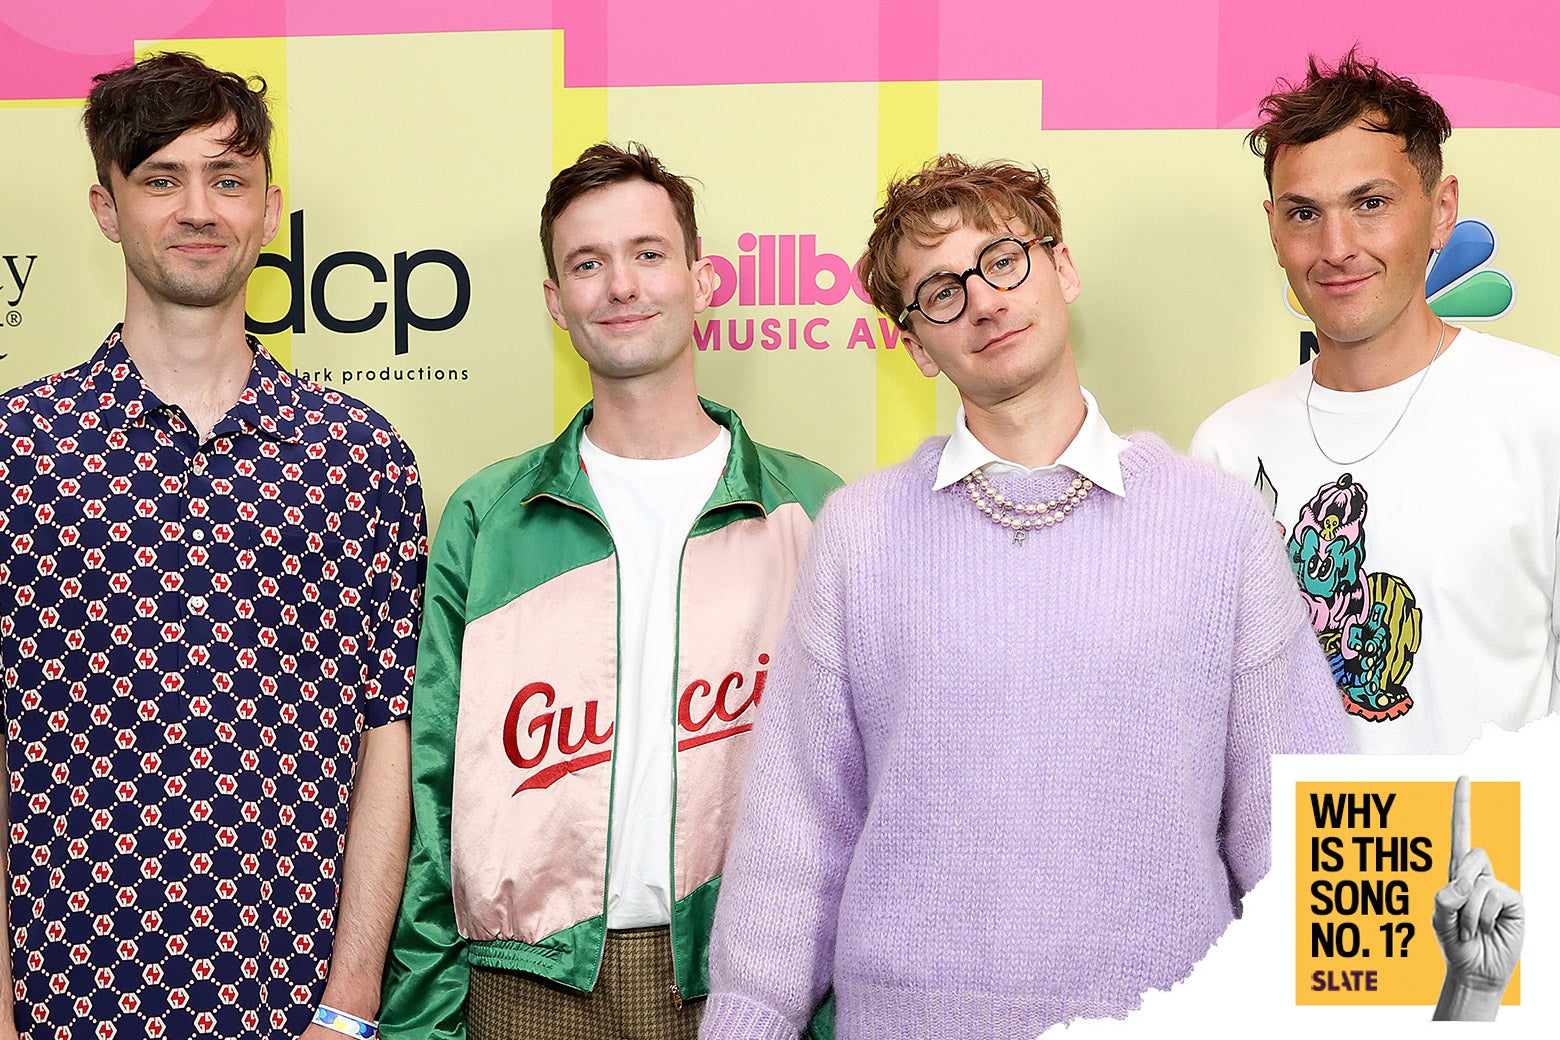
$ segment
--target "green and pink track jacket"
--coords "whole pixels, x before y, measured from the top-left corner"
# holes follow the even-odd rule
[[[380,1028],[388,1038],[462,1038],[470,965],[527,972],[580,991],[593,988],[603,950],[618,678],[618,577],[613,541],[579,459],[579,440],[592,412],[588,404],[555,442],[480,471],[456,491],[444,513],[428,568],[412,716],[414,825],[408,877],[387,974]],[[706,412],[732,432],[726,469],[684,546],[679,584],[675,701],[672,937],[678,998],[707,993],[707,941],[757,708],[815,513],[840,480],[817,463],[751,442],[733,411],[702,401]]]

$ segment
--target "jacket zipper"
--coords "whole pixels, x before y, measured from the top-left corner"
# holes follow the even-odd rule
[[[611,543],[616,586],[616,650],[620,667],[615,668],[614,723],[612,742],[612,769],[609,785],[607,844],[603,866],[603,934],[595,970],[592,976],[590,990],[594,990],[604,961],[606,937],[606,920],[608,911],[610,862],[612,843],[612,810],[616,795],[617,743],[617,721],[621,706],[621,575],[617,548],[608,523],[589,508],[544,491],[525,501],[531,501],[538,497],[547,497],[559,503],[582,512],[597,522],[606,532]]]
[[[674,1009],[681,1012],[685,1002],[677,974],[679,963],[676,953],[675,912],[676,901],[676,855],[675,840],[678,798],[677,741],[677,708],[679,679],[675,662],[680,660],[682,582],[687,546],[700,522],[713,512],[741,505],[750,505],[758,509],[761,515],[768,515],[760,502],[735,500],[708,507],[698,515],[684,540],[678,568],[676,643],[674,647],[674,671],[672,687],[672,711],[670,721],[672,732],[672,786],[671,831],[669,838],[669,941],[672,953],[673,978],[669,985],[669,996]]]

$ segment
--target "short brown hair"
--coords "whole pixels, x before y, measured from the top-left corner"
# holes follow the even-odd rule
[[[267,86],[262,76],[245,77],[212,69],[199,58],[183,51],[152,55],[127,67],[95,76],[82,119],[94,158],[99,184],[111,190],[112,168],[127,176],[146,159],[188,131],[216,125],[231,117],[235,130],[221,142],[229,150],[243,156],[262,155],[269,180],[271,173],[270,145],[274,126],[264,100]]]
[[[1332,69],[1320,63],[1314,54],[1309,56],[1307,77],[1299,86],[1281,79],[1260,105],[1261,123],[1245,138],[1253,152],[1264,159],[1264,173],[1270,190],[1277,151],[1285,145],[1303,145],[1319,140],[1363,120],[1371,130],[1403,138],[1406,155],[1418,172],[1427,195],[1442,176],[1441,145],[1450,137],[1453,128],[1442,106],[1410,80],[1383,70],[1375,60],[1361,58],[1352,47]]]
[[[1016,219],[1034,236],[1052,236],[1054,245],[1062,240],[1060,212],[1045,171],[1000,160],[974,166],[958,155],[944,154],[929,161],[919,172],[889,183],[884,203],[874,215],[874,227],[858,268],[874,305],[885,314],[897,317],[907,301],[900,281],[907,273],[898,262],[897,250],[906,238],[930,245],[954,228],[937,217],[954,210],[963,224],[993,230]]]
[[[540,236],[549,278],[556,280],[557,272],[553,251],[553,226],[557,219],[572,202],[591,191],[624,181],[639,179],[660,187],[668,194],[683,234],[687,261],[690,265],[697,257],[698,238],[693,190],[685,179],[672,173],[642,144],[630,142],[625,149],[607,141],[588,147],[572,165],[559,172],[551,181],[541,212]]]

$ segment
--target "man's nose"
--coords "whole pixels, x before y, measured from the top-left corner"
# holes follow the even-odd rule
[[[994,287],[976,274],[972,274],[966,279],[965,286],[966,303],[964,316],[975,322],[1004,312],[1008,304],[1008,292]]]
[[[205,227],[215,222],[215,210],[205,188],[197,185],[187,187],[180,193],[177,217],[181,223],[195,227]]]
[[[619,301],[629,301],[637,298],[638,292],[638,274],[634,269],[632,263],[615,263],[611,268],[609,291],[612,299]]]
[[[1357,230],[1349,219],[1338,217],[1325,217],[1323,221],[1321,232],[1322,255],[1325,260],[1336,266],[1341,266],[1354,257],[1358,251]]]

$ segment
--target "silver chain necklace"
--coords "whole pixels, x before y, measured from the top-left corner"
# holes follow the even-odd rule
[[[1305,401],[1306,417],[1311,437],[1316,448],[1328,461],[1338,466],[1351,467],[1369,458],[1382,448],[1399,426],[1426,379],[1430,368],[1441,352],[1445,342],[1448,327],[1444,320],[1441,324],[1441,336],[1436,349],[1410,394],[1399,415],[1379,442],[1362,456],[1352,461],[1339,460],[1330,455],[1322,446],[1317,435],[1311,405],[1311,396],[1316,384],[1313,361]]]

